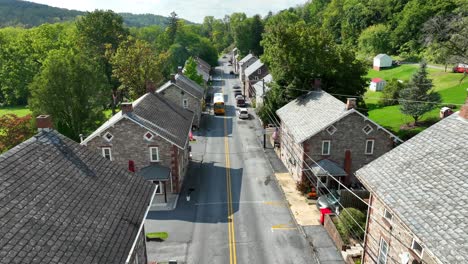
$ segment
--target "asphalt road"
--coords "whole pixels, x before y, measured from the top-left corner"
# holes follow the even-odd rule
[[[225,94],[226,108],[226,116],[204,116],[203,127],[197,137],[197,142],[192,145],[193,160],[176,209],[171,211],[150,212],[145,226],[146,232],[165,231],[169,233],[169,240],[162,242],[148,242],[148,255],[150,261],[160,261],[177,260],[181,263],[282,263],[316,263],[316,257],[308,243],[296,227],[288,209],[287,204],[274,180],[273,172],[265,157],[258,134],[254,129],[254,124],[257,120],[241,120],[237,118],[232,86],[240,83],[238,78],[228,74],[231,69],[225,59],[216,70],[221,80],[214,82],[215,92],[221,91]],[[191,188],[190,201],[184,199]]]

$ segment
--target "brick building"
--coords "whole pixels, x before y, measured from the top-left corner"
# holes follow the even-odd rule
[[[400,141],[397,137],[362,114],[355,110],[356,104],[355,99],[351,99],[345,104],[324,91],[318,90],[311,92],[292,101],[278,110],[276,110],[281,122],[280,145],[281,159],[296,181],[300,181],[305,173],[310,173],[313,179],[318,179],[329,188],[337,188],[338,184],[327,176],[328,172],[347,185],[358,184],[353,174],[356,170],[392,149],[396,141]],[[310,158],[319,163],[320,167],[316,165]]]
[[[364,249],[363,263],[463,263],[468,263],[468,211],[466,207],[468,200],[468,100],[459,112],[445,118],[356,172],[357,177],[371,193],[368,213]]]
[[[171,80],[166,83],[157,89],[157,93],[158,93],[167,99],[175,104],[179,105],[183,108],[192,111],[194,114],[193,127],[199,128],[200,122],[204,97],[204,88],[200,86],[196,83],[187,77],[183,75],[181,70],[179,67],[179,73],[175,75],[171,75]]]
[[[187,170],[189,155],[189,135],[194,117],[194,113],[173,103],[156,93],[150,91],[132,103],[122,103],[122,110],[115,115],[84,140],[81,144],[85,145],[125,168],[132,169],[144,175],[146,179],[158,183],[163,186],[157,193],[179,193]]]
[[[1,191],[0,210],[1,225],[0,232],[0,263],[63,263],[78,264],[119,263],[140,264],[147,263],[147,257],[144,226],[144,221],[155,192],[155,185],[147,182],[138,175],[118,166],[100,155],[53,130],[50,116],[40,116],[36,119],[39,133],[8,151],[0,155],[0,187]]]

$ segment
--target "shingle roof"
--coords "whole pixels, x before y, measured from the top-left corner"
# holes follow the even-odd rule
[[[255,58],[255,57],[254,55],[250,53],[250,54],[247,55],[238,62],[241,64],[242,64],[248,61],[253,58]]]
[[[0,263],[124,263],[135,240],[154,191],[154,186],[139,176],[128,172],[89,149],[52,130],[48,132],[43,131],[0,156]]]
[[[286,126],[296,142],[299,143],[309,138],[328,126],[335,121],[342,117],[346,113],[345,104],[326,92],[322,91],[313,91],[290,102],[281,108],[276,112]]]
[[[194,117],[194,113],[173,103],[156,93],[147,93],[133,102],[133,112],[128,114],[124,114],[120,111],[114,116],[102,125],[81,143],[85,145],[88,141],[97,136],[114,124],[118,122],[123,118],[127,118],[148,129],[176,145],[180,148],[184,150]]]
[[[443,263],[468,263],[468,211],[466,207],[468,200],[468,121],[460,118],[457,112],[440,121],[394,149],[365,166],[356,172],[357,176],[365,186],[385,203],[421,241],[424,246],[430,251]]]
[[[198,57],[197,56],[196,60],[198,64],[204,68],[208,69],[209,70],[211,69],[211,65],[202,59]]]
[[[172,86],[174,86],[182,90],[196,98],[200,100],[203,99],[204,92],[203,88],[185,76],[178,73],[175,77],[176,82],[174,83],[170,81],[167,82],[159,88],[158,87],[157,93],[159,93],[163,91]]]
[[[247,68],[245,70],[245,76],[248,77],[259,69],[264,65],[261,61],[260,59],[258,60],[257,60]]]

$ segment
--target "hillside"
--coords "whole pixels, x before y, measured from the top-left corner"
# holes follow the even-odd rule
[[[33,27],[46,23],[54,23],[74,20],[77,16],[84,15],[86,12],[53,7],[46,5],[24,1],[12,0],[0,0],[0,27],[14,26]],[[138,14],[122,13],[120,14],[124,19],[125,24],[130,27],[142,27],[152,25],[166,25],[168,18],[163,16],[150,14]]]

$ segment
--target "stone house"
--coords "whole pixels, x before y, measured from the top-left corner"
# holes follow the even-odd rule
[[[257,60],[247,68],[245,70],[245,78],[243,83],[246,91],[248,91],[248,95],[250,98],[255,97],[255,95],[253,85],[254,85],[265,77],[269,74],[267,66],[261,62],[260,58],[259,60]]]
[[[272,82],[273,80],[272,76],[273,75],[269,74],[262,79],[254,84],[252,89],[248,91],[253,95],[251,97],[255,98],[256,106],[258,107],[262,105],[263,104],[264,94],[270,90],[270,88],[268,84]]]
[[[10,150],[0,155],[0,187],[1,191],[0,210],[1,227],[0,232],[0,263],[114,263],[147,264],[147,258],[144,221],[156,191],[156,185],[147,182],[141,177],[115,164],[93,151],[64,136],[52,128],[52,121],[50,116],[43,115],[36,118],[39,133]]]
[[[132,103],[122,103],[122,110],[112,117],[84,140],[81,144],[86,146],[123,167],[141,173],[148,180],[159,184],[163,187],[158,190],[157,194],[179,193],[184,178],[186,174],[189,161],[189,135],[194,117],[194,113],[170,101],[159,94],[151,90]]]
[[[468,211],[465,206],[468,202],[468,133],[468,99],[460,111],[443,119],[394,149],[357,171],[356,176],[371,193],[365,235],[363,263],[448,263],[468,263]]]
[[[238,62],[239,76],[241,83],[244,83],[245,77],[245,70],[256,61],[258,60],[258,58],[252,54],[248,54]]]
[[[198,57],[195,57],[194,60],[196,61],[197,65],[197,73],[202,76],[204,81],[205,81],[205,85],[210,79],[211,73],[211,65],[202,59]]]
[[[193,127],[199,128],[201,116],[204,97],[204,88],[200,86],[196,83],[187,77],[182,74],[181,69],[177,75],[171,75],[171,80],[165,83],[165,84],[158,88],[156,92],[175,104],[179,105],[183,108],[192,111],[194,114]]]
[[[401,141],[394,135],[356,110],[356,102],[355,98],[350,98],[346,104],[324,91],[316,90],[298,98],[285,105],[276,112],[280,119],[281,124],[280,135],[280,157],[296,181],[301,181],[304,176],[308,176],[312,179],[319,180],[314,183],[318,188],[324,185],[328,188],[335,189],[339,187],[337,182],[327,176],[330,174],[346,185],[351,186],[359,184],[354,175],[355,171],[392,149],[395,143]]]

